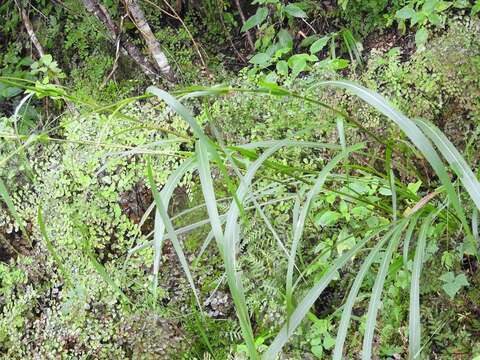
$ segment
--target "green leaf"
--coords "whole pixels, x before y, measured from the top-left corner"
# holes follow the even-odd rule
[[[349,2],[349,0],[339,0],[338,3],[342,8],[344,10],[346,10],[346,8]]]
[[[415,36],[415,41],[417,48],[421,48],[426,43],[429,34],[427,29],[425,27],[421,27],[423,28],[418,29]]]
[[[258,8],[256,13],[248,19],[247,20],[244,24],[241,29],[242,32],[245,32],[256,26],[260,25],[267,18],[268,14],[268,9],[264,7],[259,7],[261,8]]]
[[[311,351],[313,355],[320,359],[323,357],[323,346],[321,345],[315,345],[311,347]]]
[[[473,16],[480,12],[480,0],[477,0],[473,7],[472,6],[471,12],[471,16]]]
[[[40,59],[43,64],[47,65],[47,66],[51,64],[53,60],[52,55],[48,54],[45,55],[40,58],[42,59]]]
[[[284,96],[288,95],[288,92],[277,84],[275,83],[268,82],[260,79],[259,84],[262,87],[257,91],[264,93],[272,94],[278,96]]]
[[[160,194],[157,189],[153,176],[153,170],[149,161],[147,164],[147,179],[153,195],[156,206],[156,210],[161,218],[163,225],[167,231],[169,235],[175,251],[179,260],[181,267],[185,274],[195,298],[199,309],[201,311],[201,306],[197,291],[189,268],[187,259],[184,253],[181,245],[178,239],[174,230],[173,225],[169,216],[167,212],[166,207],[162,198]]]
[[[447,294],[452,300],[458,292],[464,287],[470,285],[464,273],[456,276],[453,272],[448,272],[444,274],[439,278],[445,283],[442,287]]]
[[[299,18],[306,18],[307,16],[307,15],[301,8],[294,4],[288,4],[284,9],[284,10],[288,15]]]
[[[319,36],[315,34],[316,35],[312,35],[308,36],[301,41],[300,46],[301,47],[307,47],[314,43],[315,41],[319,39]]]
[[[440,12],[442,12],[446,10],[451,7],[453,3],[451,2],[444,1],[440,1],[435,7],[435,11]]]
[[[299,305],[295,311],[293,311],[293,273],[297,249],[303,233],[307,216],[314,198],[321,190],[330,172],[344,159],[352,152],[356,151],[363,147],[363,144],[357,144],[346,149],[336,156],[322,168],[313,186],[309,191],[304,205],[303,205],[297,218],[293,225],[293,238],[288,263],[286,281],[286,293],[287,313],[289,317],[286,325],[277,336],[274,342],[270,347],[269,351],[278,352],[277,346],[282,346],[284,339],[289,337],[288,334],[298,326],[297,320],[302,319],[296,319],[298,312],[308,311],[311,305],[306,308],[304,302]],[[336,268],[332,273],[328,273],[328,275],[334,277]],[[286,334],[282,333],[285,329]],[[304,313],[301,318],[306,315]]]
[[[355,246],[356,242],[356,241],[355,237],[351,235],[344,229],[343,228],[338,236],[337,245],[337,251],[340,256],[344,251],[349,250]]]
[[[271,58],[268,54],[264,53],[256,53],[249,61],[249,62],[255,65],[261,66],[265,66],[269,64]]]
[[[480,210],[480,183],[470,167],[461,154],[442,132],[434,125],[432,123],[422,119],[417,119],[416,122],[429,138],[434,142],[436,146],[451,166],[452,170],[456,173],[478,209]]]
[[[335,338],[334,338],[329,334],[327,333],[324,338],[323,343],[324,348],[328,350],[332,348],[335,344]]]
[[[278,73],[285,76],[288,74],[288,63],[284,60],[280,60],[282,61],[277,62],[276,67]]]
[[[309,311],[311,307],[329,284],[338,274],[338,269],[344,266],[350,261],[352,257],[356,255],[370,240],[378,235],[382,229],[380,229],[375,231],[367,237],[358,242],[353,248],[334,261],[325,273],[305,295],[298,304],[294,311],[275,338],[263,356],[264,359],[274,359],[302,321]]]
[[[300,73],[301,72],[307,69],[307,65],[306,61],[302,60],[299,60],[292,63],[292,78],[296,78]]]
[[[467,237],[473,242],[474,240],[470,227],[466,219],[465,213],[458,196],[451,182],[444,163],[441,159],[428,138],[412,120],[408,118],[397,110],[382,96],[354,83],[346,81],[329,81],[319,83],[320,86],[330,85],[352,91],[355,94],[397,124],[400,128],[410,139],[426,158],[436,173],[444,187],[452,206],[461,222]],[[463,184],[475,202],[475,198],[471,192],[472,188],[462,181]],[[448,156],[447,155],[442,151],[443,156]]]
[[[416,195],[422,183],[422,181],[418,180],[420,181],[418,181],[414,183],[409,183],[407,186],[408,190],[413,194]]]
[[[376,325],[377,314],[380,307],[380,302],[388,267],[392,257],[393,251],[395,251],[401,236],[405,223],[401,223],[396,229],[394,234],[393,234],[383,258],[373,287],[368,309],[367,320],[365,327],[365,331],[362,350],[362,360],[371,360],[373,339]]]
[[[432,13],[428,18],[431,24],[436,26],[440,26],[442,22],[442,17],[439,15],[435,13]]]
[[[292,56],[288,59],[288,63],[289,67],[293,69],[295,66],[295,64],[304,62],[305,63],[308,61],[312,61],[311,55],[309,54],[301,53],[303,54],[296,54]]]
[[[335,360],[341,360],[343,357],[343,348],[347,333],[351,317],[354,304],[364,279],[370,267],[377,256],[378,252],[397,230],[398,227],[403,226],[401,223],[396,226],[391,228],[374,247],[364,261],[357,274],[356,275],[354,282],[350,290],[346,303],[345,303],[336,339],[335,347],[332,359]]]
[[[325,36],[315,41],[310,47],[310,51],[313,55],[314,54],[320,51],[327,45],[329,40],[330,40],[330,36]]]
[[[291,35],[288,30],[284,29],[282,29],[278,32],[277,36],[278,42],[281,48],[286,48],[291,49],[293,45],[293,39]]]
[[[155,213],[154,226],[154,251],[153,274],[153,286],[154,298],[157,294],[158,280],[158,272],[159,272],[165,229],[165,225],[158,210]],[[160,198],[167,209],[174,191],[185,174],[194,167],[195,159],[194,157],[190,157],[181,164],[170,176],[160,192]]]
[[[409,25],[413,26],[417,24],[423,24],[424,26],[426,19],[427,21],[427,13],[420,11],[421,12],[416,12],[414,16],[411,19],[411,24]]]
[[[410,6],[409,5],[405,6],[396,12],[396,17],[402,20],[404,20],[412,18],[415,14],[416,13],[414,9]]]
[[[392,193],[390,189],[386,187],[383,187],[379,189],[379,193],[382,195],[387,196],[391,196],[392,194]]]
[[[316,225],[320,226],[325,227],[333,225],[337,222],[337,220],[341,218],[341,214],[337,212],[328,210],[326,212],[322,213],[315,217],[315,221]]]
[[[340,70],[348,67],[349,63],[349,61],[345,59],[337,58],[335,59],[326,59],[321,61],[318,65],[322,68],[328,69],[334,71]]]

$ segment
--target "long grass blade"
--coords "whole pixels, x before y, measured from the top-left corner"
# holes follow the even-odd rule
[[[198,295],[188,264],[186,257],[184,253],[181,245],[176,235],[172,224],[160,195],[157,189],[153,176],[153,171],[150,162],[148,162],[147,167],[147,178],[153,194],[156,205],[157,210],[161,218],[162,222],[165,227],[179,259],[182,269],[186,276],[190,286],[193,292],[198,306],[200,311],[202,311],[202,309]]]
[[[285,324],[275,338],[261,359],[270,360],[274,359],[281,350],[295,330],[308,313],[313,304],[336,275],[337,270],[344,266],[349,261],[365,246],[367,242],[371,240],[384,230],[383,228],[374,231],[337,259],[333,263],[328,270],[322,277],[306,294],[302,299],[293,312],[288,321],[288,326]]]
[[[385,162],[390,187],[392,202],[393,221],[397,221],[397,197],[395,181],[395,177],[393,169],[392,160],[392,150],[391,146],[388,146],[386,150],[386,164]]]
[[[232,180],[216,148],[217,148],[216,144],[206,135],[200,125],[196,121],[190,111],[174,97],[168,93],[154,86],[150,86],[146,91],[158,97],[164,101],[187,122],[195,135],[207,148],[213,159],[216,163],[226,182],[227,187],[238,207],[243,217],[244,210],[239,199],[237,198],[235,185]],[[206,90],[208,93],[201,95],[204,96],[210,94],[210,90]],[[223,90],[219,92],[223,94]]]
[[[210,219],[204,219],[199,221],[185,226],[177,229],[175,233],[177,236],[188,233],[201,227],[210,224]],[[132,256],[136,252],[143,250],[154,245],[153,239],[152,241],[138,245],[128,251],[128,257]],[[295,198],[294,194],[276,199],[274,199],[258,204],[261,206],[265,206],[287,201]],[[226,218],[226,214],[222,214],[220,217],[221,221],[224,222]],[[164,234],[163,241],[170,239],[168,234]],[[251,206],[246,208],[246,210],[251,210],[256,208],[255,206]]]
[[[346,140],[344,124],[344,120],[341,116],[336,119],[336,123],[339,140],[342,150],[345,150],[347,146],[346,144]]]
[[[412,272],[410,295],[409,324],[409,359],[411,360],[418,359],[420,354],[421,342],[420,306],[420,277],[423,264],[423,261],[426,244],[427,233],[433,219],[433,213],[424,220],[419,232]]]
[[[208,150],[202,142],[197,141],[196,146],[196,151],[198,162],[198,170],[203,194],[208,213],[213,235],[216,240],[221,255],[224,256],[224,239],[222,225],[217,205],[217,200],[215,195],[208,154]]]
[[[408,227],[404,238],[403,245],[403,253],[402,251],[403,263],[404,267],[407,267],[408,261],[410,243],[415,229],[416,224],[421,213],[418,213],[414,215],[414,220],[411,221]]]
[[[163,188],[159,194],[160,199],[165,209],[167,209],[174,191],[183,177],[187,172],[192,170],[195,164],[195,158],[191,157],[183,162],[169,177]],[[165,231],[165,225],[158,210],[155,213],[154,228],[154,253],[153,276],[153,291],[154,297],[156,297],[158,284],[158,275],[161,257],[163,242]]]
[[[249,326],[244,330],[244,336],[247,335],[253,342],[253,335],[244,296],[242,284],[237,272],[236,257],[236,248],[239,229],[238,222],[240,214],[240,209],[236,204],[236,202],[232,202],[227,213],[227,217],[224,236],[225,245],[224,249],[225,253],[225,259],[224,261],[227,275],[227,279],[231,291],[233,291],[232,297],[237,298],[236,302],[237,314],[241,322]],[[236,193],[237,199],[244,199],[249,191],[251,183],[257,171],[266,160],[278,150],[284,146],[287,142],[280,142],[266,150],[258,159],[249,166],[245,175],[242,179]],[[254,343],[249,345],[254,349],[249,351],[251,357],[258,358]],[[249,346],[247,341],[247,347]]]
[[[461,222],[467,237],[473,242],[474,240],[462,206],[455,190],[451,182],[443,162],[433,147],[431,142],[414,121],[408,118],[397,110],[382,96],[364,87],[348,81],[326,81],[319,84],[321,86],[331,86],[348,90],[352,92],[395,123],[409,138],[412,142],[420,151],[430,164],[444,186],[450,201]],[[465,180],[471,181],[467,190],[471,196],[472,187],[474,183],[469,175],[465,173]],[[476,200],[478,196],[479,202],[477,206],[480,205],[480,191],[476,196],[472,197],[477,204]],[[455,157],[456,161],[459,161],[459,166],[453,168],[464,169],[459,159]],[[442,147],[446,145],[441,142],[436,142],[437,146]],[[425,125],[421,129],[426,130]]]
[[[372,249],[360,268],[356,276],[343,309],[342,315],[337,334],[334,351],[332,359],[335,360],[342,360],[343,348],[347,333],[352,313],[353,306],[364,279],[367,273],[378,253],[383,247],[385,243],[389,240],[396,229],[396,227],[392,227],[392,229],[383,236],[381,241],[378,242],[373,249]]]
[[[286,293],[287,315],[289,318],[293,311],[293,273],[297,249],[304,230],[305,222],[313,200],[321,189],[329,174],[337,164],[347,157],[352,152],[360,149],[365,145],[361,144],[359,144],[346,148],[346,150],[335,156],[320,172],[316,180],[314,185],[308,193],[305,203],[299,212],[297,221],[293,225],[293,237],[288,262],[286,282]]]
[[[475,208],[472,211],[472,232],[477,243],[476,242],[478,248],[478,246],[480,241],[479,224],[479,210]]]
[[[400,223],[396,228],[392,236],[380,266],[373,288],[368,310],[362,349],[362,360],[371,360],[373,339],[375,329],[378,310],[380,306],[380,302],[385,280],[393,253],[397,246],[406,223]]]
[[[438,128],[433,124],[422,119],[417,119],[416,122],[428,137],[433,141],[435,145],[450,165],[453,171],[457,174],[466,190],[469,194],[478,209],[480,210],[480,183],[468,164],[460,153],[456,148]]]

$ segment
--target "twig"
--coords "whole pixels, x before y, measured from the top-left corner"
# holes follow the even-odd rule
[[[237,49],[234,43],[231,35],[227,30],[224,20],[222,16],[220,16],[220,20],[223,28],[225,32],[233,50],[239,59],[240,59],[245,65],[247,61]]]
[[[111,78],[118,67],[118,63],[120,52],[120,47],[121,33],[117,33],[116,49],[116,53],[114,63],[112,69],[108,75],[104,80],[101,85],[100,88],[101,89],[105,86],[110,79]],[[126,16],[125,14],[121,19],[120,26],[120,30],[123,26],[124,19]]]
[[[240,4],[239,0],[235,0],[235,3],[242,21],[242,25],[244,25],[246,21],[243,11]],[[247,30],[246,33],[247,39],[252,51],[255,50],[255,47],[249,30]]]
[[[169,3],[169,2],[164,0],[164,3],[172,10],[175,15],[174,18],[175,18],[181,23],[183,28],[184,28],[191,39],[192,43],[194,46],[198,54],[204,68],[207,69],[207,66],[200,51],[200,49],[195,40],[193,36],[186,25],[183,20]],[[145,0],[148,1],[150,0]]]
[[[36,35],[31,22],[25,9],[20,5],[19,0],[14,0],[17,7],[21,15],[23,23],[26,29],[30,39],[34,46],[38,54],[39,58],[45,57],[45,52],[43,48]],[[73,105],[73,104],[67,101],[66,104],[69,110],[73,113],[78,113]],[[56,85],[60,85],[59,79],[55,78],[53,79]],[[46,108],[47,114],[48,118],[48,104]]]
[[[17,7],[21,15],[23,23],[26,29],[30,39],[38,53],[40,58],[44,56],[45,55],[44,50],[37,37],[33,29],[33,27],[25,10],[20,4],[18,0],[14,0]]]
[[[300,19],[312,30],[314,34],[317,34],[317,32],[312,25],[303,18]]]

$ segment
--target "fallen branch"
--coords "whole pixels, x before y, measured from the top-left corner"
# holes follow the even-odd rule
[[[100,22],[107,28],[109,37],[112,42],[116,44],[118,37],[120,34],[120,30],[112,20],[106,8],[96,0],[82,0],[83,3],[87,11],[95,15]],[[144,56],[143,56],[138,48],[127,40],[123,40],[121,43],[121,48],[122,52],[128,55],[142,70],[147,76],[153,80],[157,80],[159,76],[158,72],[155,69]]]
[[[171,81],[174,79],[174,75],[172,71],[166,56],[162,50],[158,41],[152,31],[139,4],[136,0],[124,0],[126,8],[132,20],[142,35],[148,47],[151,56],[154,60],[155,64],[158,69],[167,79]]]

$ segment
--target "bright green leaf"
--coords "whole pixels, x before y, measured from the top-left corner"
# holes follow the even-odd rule
[[[268,14],[268,9],[264,7],[259,7],[261,8],[258,8],[256,13],[248,19],[247,20],[242,27],[241,32],[245,32],[256,26],[260,25],[267,18]]]
[[[423,27],[418,30],[417,31],[415,37],[415,41],[417,48],[419,48],[423,46],[426,42],[428,38],[428,30],[424,27]]]
[[[284,60],[280,60],[282,61],[277,62],[276,66],[277,72],[281,75],[287,75],[288,73],[288,63]]]
[[[313,55],[314,54],[320,51],[327,45],[329,40],[330,40],[330,36],[325,36],[315,41],[310,47],[310,51]]]
[[[464,287],[470,285],[466,277],[463,273],[456,276],[453,272],[448,272],[444,274],[439,278],[445,283],[442,287],[447,294],[448,294],[452,300],[458,292]]]
[[[263,66],[267,66],[269,63],[271,58],[268,54],[264,53],[257,53],[259,54],[255,54],[249,61],[251,63],[255,65]]]
[[[396,12],[396,17],[400,19],[404,20],[412,18],[415,14],[415,10],[410,6],[409,5],[405,6]]]
[[[329,210],[325,212],[320,214],[315,217],[315,223],[320,226],[324,227],[334,225],[337,221],[337,220],[341,218],[341,214],[337,212]]]
[[[284,9],[287,14],[293,17],[302,18],[306,18],[307,16],[307,15],[301,8],[294,4],[288,4]]]

